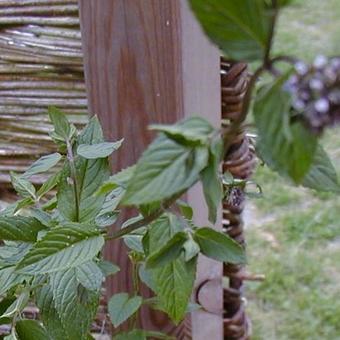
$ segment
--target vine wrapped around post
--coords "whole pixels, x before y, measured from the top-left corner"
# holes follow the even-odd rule
[[[242,292],[244,276],[244,265],[224,264],[224,275],[229,278],[229,286],[224,289],[224,333],[225,339],[248,339],[250,334],[250,324],[248,319],[245,314]],[[246,64],[242,63],[231,64],[222,58],[221,65],[222,107],[223,128],[228,128],[229,123],[232,124],[235,120],[239,120],[242,110],[243,99],[247,90],[249,76]],[[247,180],[252,174],[256,162],[255,151],[246,133],[245,129],[241,127],[235,138],[230,143],[229,150],[224,158],[223,171],[231,173],[235,179]],[[245,202],[244,192],[239,188],[232,188],[223,202],[223,231],[240,244],[245,245],[245,240],[243,227],[242,212],[244,208]]]

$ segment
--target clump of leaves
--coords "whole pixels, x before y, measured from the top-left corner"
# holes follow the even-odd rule
[[[84,130],[79,133],[62,112],[53,108],[48,112],[55,129],[50,135],[59,147],[59,152],[39,158],[24,174],[12,174],[12,183],[20,199],[0,213],[0,239],[4,240],[4,244],[0,249],[0,321],[13,325],[7,339],[88,339],[91,323],[97,311],[101,287],[106,275],[113,275],[120,270],[115,264],[103,260],[101,253],[106,240],[122,238],[130,250],[130,257],[134,267],[135,292],[132,296],[122,292],[113,296],[108,305],[112,324],[116,327],[129,320],[132,325],[141,306],[145,304],[166,312],[176,324],[180,322],[189,310],[189,302],[195,278],[198,254],[202,254],[217,260],[233,263],[245,263],[244,249],[227,236],[209,228],[198,228],[192,221],[192,209],[184,202],[179,200],[183,193],[198,181],[202,181],[210,213],[211,222],[215,222],[217,209],[222,196],[222,184],[218,166],[222,151],[221,133],[200,117],[193,117],[171,126],[152,126],[160,134],[143,154],[137,164],[114,175],[110,174],[108,156],[119,148],[122,142],[105,142],[98,118],[93,116]],[[124,206],[133,206],[139,210],[139,214],[122,224],[117,224],[113,234],[108,232],[108,227],[115,223]],[[30,177],[38,173],[49,171],[61,162],[61,170],[50,177],[39,189],[30,182]],[[31,301],[40,308],[41,322],[23,319],[23,310]],[[140,295],[139,286],[140,280],[150,286],[155,293],[155,300],[152,304]],[[165,336],[161,334],[132,328],[130,334],[137,334],[141,338]]]
[[[254,118],[258,134],[257,143],[257,153],[265,164],[296,184],[323,191],[340,191],[335,169],[325,151],[318,142],[319,134],[324,128],[338,122],[339,110],[339,57],[328,58],[323,56],[316,57],[313,65],[308,65],[294,56],[274,55],[272,49],[279,14],[283,7],[292,4],[293,0],[244,0],[240,1],[228,0],[190,0],[191,7],[206,34],[219,48],[228,59],[245,62],[254,62],[255,70],[250,78],[248,87],[239,121],[233,124],[231,131],[241,125],[252,105]],[[270,80],[256,89],[257,81],[263,76]],[[288,64],[289,67],[282,67],[282,63]]]
[[[209,213],[209,222],[216,223],[217,210],[223,197],[237,201],[247,187],[247,183],[219,173],[219,164],[248,112],[256,82],[260,75],[266,73],[272,76],[271,81],[260,88],[255,97],[253,109],[258,135],[257,151],[266,164],[294,182],[314,189],[340,191],[336,173],[326,153],[318,143],[318,139],[295,114],[292,94],[284,87],[292,72],[282,72],[275,66],[282,61],[297,63],[293,58],[270,55],[277,17],[282,6],[289,4],[291,0],[190,0],[193,9],[209,37],[218,44],[228,57],[249,62],[260,61],[260,65],[251,78],[240,118],[230,123],[230,127],[224,130],[216,129],[202,118],[192,117],[172,125],[158,125],[150,127],[160,133],[146,150],[136,164],[116,174],[110,174],[108,157],[120,147],[122,140],[105,142],[98,118],[92,117],[88,125],[80,133],[57,108],[48,111],[55,130],[50,135],[59,147],[59,152],[40,158],[23,174],[12,174],[12,185],[21,198],[0,213],[0,237],[4,242],[0,249],[0,322],[11,325],[11,334],[5,338],[22,340],[29,339],[74,340],[90,338],[89,329],[97,309],[102,283],[107,275],[113,275],[120,270],[115,264],[103,260],[101,253],[106,241],[122,238],[130,250],[128,254],[133,264],[134,295],[122,292],[112,297],[108,307],[113,326],[117,327],[129,320],[131,326],[129,332],[115,335],[117,339],[167,338],[164,334],[138,329],[136,314],[143,304],[166,312],[177,325],[191,309],[190,302],[199,254],[227,263],[240,264],[246,261],[244,249],[225,234],[208,227],[196,226],[192,220],[193,210],[180,197],[197,182],[201,182]],[[30,182],[30,176],[49,170],[61,162],[63,169],[50,177],[39,189]],[[40,308],[41,321],[23,319],[23,310],[31,301]],[[132,205],[138,212],[134,217],[122,223],[116,222],[121,210]],[[148,285],[155,293],[155,298],[151,301],[140,296],[139,281]],[[114,233],[109,233],[108,227],[115,224]],[[227,189],[224,194],[222,182]]]

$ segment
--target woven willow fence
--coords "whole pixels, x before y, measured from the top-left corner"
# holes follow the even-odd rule
[[[54,151],[55,147],[48,135],[52,128],[47,115],[48,106],[57,106],[67,113],[69,118],[76,126],[80,127],[87,122],[87,104],[84,79],[80,29],[78,14],[78,0],[0,0],[0,200],[9,201],[15,195],[8,191],[10,179],[9,171],[22,172],[36,159],[43,155]],[[97,317],[91,328],[94,333],[102,333],[105,328],[105,304],[102,299]],[[24,309],[25,316],[29,318],[36,318],[39,310],[34,306],[30,306]],[[42,176],[32,177],[32,181],[37,184],[43,183],[46,177]],[[10,331],[7,325],[1,325],[0,334]]]
[[[35,159],[56,149],[48,135],[52,127],[48,121],[47,110],[49,106],[57,106],[66,112],[73,123],[80,127],[87,119],[87,104],[85,90],[77,0],[0,0],[0,186],[2,193],[9,182],[9,171],[22,172]],[[41,183],[46,179],[42,176],[38,176],[32,179],[37,184]]]

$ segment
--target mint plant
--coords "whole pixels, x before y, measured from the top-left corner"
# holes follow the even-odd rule
[[[102,284],[106,275],[113,275],[120,270],[116,265],[103,260],[101,253],[106,240],[122,238],[130,250],[129,254],[134,270],[135,291],[133,295],[122,292],[113,296],[107,305],[114,328],[129,320],[132,334],[137,334],[141,338],[150,336],[164,338],[165,335],[138,329],[136,314],[143,304],[166,312],[175,323],[181,322],[190,308],[189,300],[193,289],[198,255],[203,254],[216,260],[237,263],[245,262],[244,249],[227,236],[208,227],[198,228],[192,221],[193,210],[179,198],[198,181],[202,181],[212,223],[216,222],[216,211],[222,198],[222,184],[218,167],[223,151],[221,132],[202,118],[193,117],[173,125],[156,125],[150,126],[160,134],[143,154],[137,164],[114,175],[110,174],[108,157],[119,148],[123,141],[105,142],[98,118],[93,116],[86,127],[79,133],[62,112],[52,107],[48,113],[55,129],[50,135],[59,147],[59,152],[40,158],[22,175],[12,173],[12,183],[20,198],[17,202],[7,207],[0,215],[0,239],[5,241],[0,250],[0,267],[1,323],[11,324],[11,333],[6,339],[90,339],[89,328],[96,313]],[[116,222],[121,209],[126,206],[135,206],[140,213],[116,228],[114,233],[108,233],[108,227]],[[59,168],[39,189],[30,182],[30,176],[50,170],[54,167]],[[23,318],[23,309],[30,303],[36,304],[40,308],[41,322]],[[150,301],[141,297],[139,287],[141,280],[155,292],[155,298]],[[115,334],[115,338],[125,338],[126,334]]]
[[[149,146],[136,164],[115,174],[110,173],[108,157],[118,150],[123,141],[105,142],[98,118],[94,116],[80,133],[57,108],[51,108],[48,113],[55,128],[51,135],[60,152],[40,158],[22,175],[12,173],[12,184],[21,199],[0,212],[0,239],[4,241],[0,251],[0,322],[11,326],[6,339],[41,339],[66,340],[90,339],[90,326],[98,307],[101,286],[106,276],[116,274],[120,269],[114,264],[104,260],[101,253],[106,241],[121,238],[127,245],[133,269],[134,294],[121,292],[113,296],[107,304],[112,324],[116,328],[125,322],[129,322],[129,333],[114,333],[114,339],[168,338],[164,334],[139,329],[136,315],[143,304],[164,311],[177,325],[194,306],[189,303],[194,283],[198,256],[202,254],[216,260],[233,264],[240,264],[246,261],[244,248],[223,233],[218,232],[207,226],[196,226],[193,221],[193,211],[181,198],[196,182],[201,182],[209,213],[210,223],[215,224],[220,201],[235,187],[245,187],[246,183],[241,183],[220,171],[220,163],[238,132],[251,107],[258,133],[257,151],[266,164],[296,184],[320,190],[339,191],[337,176],[329,158],[318,142],[320,124],[309,123],[310,112],[331,116],[334,123],[338,114],[337,95],[339,78],[326,86],[326,90],[313,92],[313,96],[303,98],[303,105],[298,105],[307,78],[301,74],[301,62],[289,56],[272,56],[272,46],[277,18],[282,7],[291,1],[247,0],[190,0],[191,6],[209,37],[218,44],[228,58],[261,64],[250,78],[240,119],[234,121],[224,128],[215,128],[201,117],[192,117],[172,125],[151,125],[159,135]],[[30,181],[31,176],[55,168],[55,173],[38,189]],[[24,319],[23,310],[31,302],[39,307],[41,321]],[[121,224],[116,223],[121,210],[131,206],[138,211],[135,216]],[[145,299],[140,294],[140,281],[154,290],[155,298]],[[257,80],[265,73],[271,79],[253,95]],[[288,71],[279,68],[283,61],[292,66]],[[115,225],[114,233],[109,232],[110,225]],[[315,66],[305,67],[306,74]],[[316,72],[326,73],[326,66]]]

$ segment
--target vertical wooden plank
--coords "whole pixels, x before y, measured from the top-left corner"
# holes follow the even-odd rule
[[[90,112],[98,115],[104,126],[106,138],[110,140],[125,138],[124,147],[112,158],[112,169],[117,171],[134,163],[151,140],[152,134],[146,130],[149,123],[170,123],[191,114],[199,114],[208,117],[218,125],[220,118],[220,101],[219,54],[207,41],[191,14],[184,0],[79,0],[85,68],[85,73]],[[121,242],[114,241],[106,247],[105,256],[121,267],[121,272],[112,279],[108,286],[109,293],[131,290],[130,267],[125,248]],[[142,326],[149,329],[156,329],[175,334],[177,339],[191,339],[189,323],[186,322],[177,328],[161,313],[144,309],[139,321]],[[222,340],[222,316],[200,311],[192,317],[194,339],[201,339],[208,322],[211,327],[210,339]],[[207,288],[207,295],[219,295],[220,299],[214,313],[221,313],[222,295],[220,280],[222,273],[220,264],[213,264],[202,259],[199,270],[198,284],[207,279],[217,278],[217,289],[213,292]],[[196,187],[188,196],[190,202],[199,212],[196,219],[199,225],[207,224],[201,191]],[[126,211],[125,218],[130,213]],[[202,324],[204,317],[206,321]]]
[[[196,114],[204,117],[212,122],[214,126],[219,126],[221,122],[220,74],[219,53],[216,49],[208,40],[203,33],[197,21],[192,14],[186,1],[181,1],[182,11],[181,10],[182,32],[182,65],[184,111],[186,115]],[[198,311],[192,314],[192,338],[196,340],[217,339],[223,339],[222,312],[223,307],[222,272],[222,265],[212,260],[202,257],[199,260],[198,272],[196,286],[199,290],[193,294],[199,297],[200,302],[207,311]],[[197,185],[188,193],[188,200],[193,207],[195,212],[195,221],[198,226],[204,226],[209,225],[207,215],[208,215],[205,203],[202,194],[201,186]],[[216,229],[221,229],[221,216],[216,223]]]

